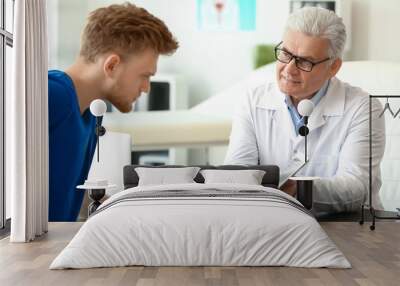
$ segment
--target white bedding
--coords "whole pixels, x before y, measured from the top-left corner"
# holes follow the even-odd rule
[[[103,267],[135,265],[158,266],[216,265],[221,266],[283,266],[349,268],[350,264],[341,252],[329,238],[314,218],[308,214],[295,199],[277,190],[260,186],[231,184],[181,184],[173,185],[137,187],[123,191],[113,196],[101,205],[97,213],[86,222],[68,245],[50,265],[50,269]],[[242,194],[239,190],[263,191],[259,197],[252,197],[251,192],[244,192],[246,197],[236,195],[224,197],[201,197],[183,196],[184,192],[195,192],[199,194],[222,192]],[[122,199],[131,196],[145,195],[157,191],[166,194],[170,189],[183,191],[172,197]]]

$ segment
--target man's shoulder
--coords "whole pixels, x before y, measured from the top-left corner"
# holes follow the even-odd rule
[[[49,69],[48,74],[49,93],[53,94],[64,93],[64,94],[69,93],[75,93],[75,91],[72,80],[71,79],[65,72],[57,70],[50,70]]]
[[[263,83],[261,83],[250,88],[249,88],[246,96],[247,100],[251,102],[255,105],[264,105],[269,96],[270,97],[277,93],[279,90],[275,81],[267,81]]]
[[[335,77],[331,79],[331,84],[335,85],[337,88],[341,88],[345,92],[346,98],[346,100],[350,101],[367,100],[369,97],[369,93],[360,87],[353,85],[350,83],[341,80]]]
[[[247,94],[249,97],[256,98],[262,97],[276,90],[276,83],[273,81],[265,81],[267,82],[260,83],[249,88]]]
[[[77,101],[76,94],[72,81],[67,74],[61,71],[55,70],[49,70],[48,73],[48,99],[49,119],[49,123],[51,127],[55,126],[65,119],[70,116],[73,111]]]
[[[363,112],[369,108],[369,93],[360,87],[350,84],[352,83],[345,82],[337,78],[333,78],[331,82],[339,92],[343,93],[344,103],[344,108],[345,112],[352,110],[359,109]],[[379,107],[379,101],[378,104]]]

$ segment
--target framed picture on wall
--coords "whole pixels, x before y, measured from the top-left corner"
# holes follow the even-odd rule
[[[336,1],[334,0],[291,0],[290,3],[290,12],[292,12],[303,7],[319,7],[327,9],[336,12]]]
[[[197,21],[199,30],[208,31],[253,31],[256,27],[256,0],[197,0],[197,15],[198,21]]]

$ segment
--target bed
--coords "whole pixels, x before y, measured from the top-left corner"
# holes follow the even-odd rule
[[[350,264],[343,254],[329,238],[309,211],[302,206],[298,201],[275,188],[279,178],[279,169],[275,166],[196,166],[200,171],[195,175],[193,183],[148,185],[140,186],[139,166],[127,166],[124,170],[125,190],[114,195],[104,202],[94,214],[86,222],[68,245],[50,265],[50,269],[112,267],[136,265],[153,266],[277,266],[351,268]],[[263,172],[260,185],[229,183],[209,183],[204,180],[204,171],[214,170],[255,170]],[[177,170],[181,166],[172,166]]]

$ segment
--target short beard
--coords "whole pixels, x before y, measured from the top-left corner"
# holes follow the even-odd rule
[[[121,112],[123,113],[127,113],[131,111],[132,109],[132,104],[129,104],[125,102],[118,100],[118,98],[117,97],[109,96],[106,99],[116,108]]]
[[[113,102],[113,104],[120,112],[124,113],[128,113],[132,111],[132,105],[130,104],[120,104],[116,103],[115,105]]]

